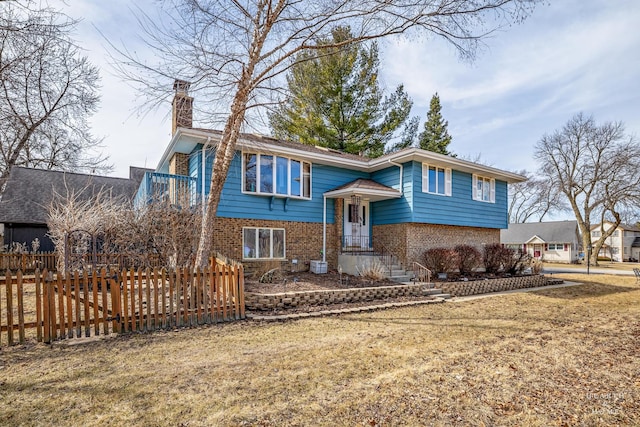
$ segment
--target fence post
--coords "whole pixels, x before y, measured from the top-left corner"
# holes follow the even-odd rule
[[[43,304],[41,286],[41,272],[38,267],[35,272],[35,283],[36,305],[36,334],[38,342],[42,342],[42,336],[43,308]]]
[[[43,316],[44,338],[44,342],[48,344],[51,342],[51,332],[50,328],[51,324],[51,315],[50,310],[51,306],[50,297],[51,293],[49,275],[48,270],[44,268],[43,273]]]
[[[10,270],[7,269],[5,279],[6,277],[6,302],[7,316],[7,340],[9,346],[13,345],[13,319],[12,296],[12,274]]]
[[[240,266],[235,267],[238,268],[239,272],[239,282],[238,286],[239,286],[240,318],[243,319],[245,318],[245,307],[244,284],[244,277],[243,268],[244,267]]]
[[[23,282],[22,271],[19,270],[17,273],[17,286],[16,290],[17,294],[18,321],[18,330],[19,340],[20,344],[23,344],[25,340],[24,308],[23,291]]]
[[[120,289],[120,285],[118,281],[118,272],[111,276],[111,285],[112,311],[111,317],[112,317],[112,330],[119,334],[121,331],[121,312]]]

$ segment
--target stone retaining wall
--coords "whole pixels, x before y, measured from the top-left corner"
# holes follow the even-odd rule
[[[437,283],[437,285],[444,293],[448,293],[452,296],[464,296],[497,292],[519,289],[538,287],[547,285],[547,278],[541,275],[534,275],[532,276],[522,276],[507,278],[503,278],[462,282]]]
[[[417,284],[400,285],[377,287],[343,289],[310,291],[292,292],[272,294],[245,293],[245,306],[247,310],[257,311],[264,310],[272,310],[276,308],[284,309],[304,305],[324,305],[329,304],[379,300],[407,296],[423,296],[421,288],[425,285]]]
[[[271,294],[245,293],[245,305],[247,310],[254,311],[267,311],[275,309],[283,309],[306,305],[317,306],[330,304],[380,300],[408,296],[424,296],[422,291],[424,284],[409,284],[378,287],[292,292]],[[465,282],[435,283],[436,287],[453,296],[463,296],[496,292],[519,289],[546,286],[548,279],[541,275],[471,281]]]

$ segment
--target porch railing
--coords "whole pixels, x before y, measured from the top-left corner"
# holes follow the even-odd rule
[[[372,241],[370,236],[343,236],[342,241],[342,253],[353,253],[372,252],[373,250]]]
[[[163,202],[168,201],[173,205],[184,207],[190,207],[198,203],[197,180],[195,177],[168,174],[152,172],[147,172],[141,182],[135,198],[135,205],[140,206],[154,202]]]
[[[425,283],[429,286],[431,283],[432,272],[429,269],[417,262],[413,262],[412,265],[413,276],[412,280],[416,282]]]
[[[394,266],[398,266],[401,270],[403,268],[404,262],[392,251],[383,244],[377,241],[374,246],[374,250],[383,265],[387,270],[390,276],[392,275],[392,271]]]

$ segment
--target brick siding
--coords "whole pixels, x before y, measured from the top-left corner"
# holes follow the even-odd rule
[[[423,263],[424,252],[428,249],[439,247],[453,247],[460,244],[465,244],[474,246],[481,250],[484,245],[499,243],[500,235],[500,230],[484,228],[412,223],[381,225],[373,226],[374,241],[378,241],[385,245],[388,249],[407,263],[416,262]]]
[[[172,156],[169,163],[169,174],[187,176],[189,175],[189,154],[179,153],[175,152]]]
[[[213,249],[224,255],[243,263],[246,272],[252,272],[268,263],[272,265],[279,264],[280,268],[288,270],[308,270],[310,260],[322,260],[323,223],[310,223],[286,221],[243,219],[217,217],[215,223]],[[242,245],[242,227],[285,228],[286,260],[282,261],[270,260],[243,260]],[[327,224],[327,251],[326,258],[330,268],[336,268],[338,251],[336,224]],[[292,258],[299,260],[296,267],[291,262]]]

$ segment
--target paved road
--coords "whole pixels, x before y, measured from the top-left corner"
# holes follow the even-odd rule
[[[568,273],[587,274],[587,267],[568,267],[548,266],[544,266],[542,272],[543,274],[558,273]],[[591,274],[609,274],[618,275],[633,276],[635,272],[628,270],[618,269],[607,267],[608,268],[594,267],[590,267],[589,272]]]

